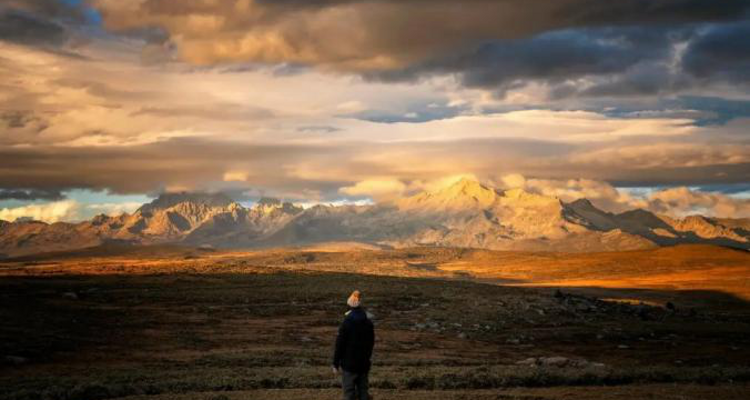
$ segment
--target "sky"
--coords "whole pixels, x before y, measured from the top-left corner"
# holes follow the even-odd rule
[[[385,201],[467,176],[500,188],[518,187],[570,201],[585,196],[607,211],[618,212],[638,207],[678,217],[696,213],[719,217],[750,217],[750,38],[750,0],[193,0],[0,0],[0,220],[29,217],[49,222],[82,220],[99,213],[131,212],[164,191],[224,191],[245,204],[267,195],[305,204]]]

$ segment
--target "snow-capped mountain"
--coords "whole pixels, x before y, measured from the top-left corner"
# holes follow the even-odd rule
[[[506,250],[603,251],[628,250],[683,243],[710,243],[746,249],[750,247],[750,219],[720,219],[697,216],[676,219],[639,209],[617,214],[601,211],[585,198],[567,204],[556,198],[530,193],[521,189],[499,190],[470,179],[463,179],[445,187],[389,202],[372,205],[316,206],[306,209],[274,199],[262,199],[248,209],[223,194],[189,193],[171,193],[163,195],[132,213],[115,216],[100,215],[86,222],[48,224],[36,221],[0,222],[0,254],[11,256],[88,247],[114,240],[137,244],[178,243],[194,246],[209,245],[221,248],[248,248],[302,245],[334,241],[360,242],[388,247],[431,246],[469,247]]]

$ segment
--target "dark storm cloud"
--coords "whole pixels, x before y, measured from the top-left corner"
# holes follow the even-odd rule
[[[70,25],[84,23],[86,19],[86,12],[83,5],[57,0],[1,0],[0,5],[0,40],[17,43],[23,45],[55,48],[59,48],[66,44],[71,38]]]
[[[568,79],[591,75],[608,75],[622,73],[640,63],[668,56],[672,43],[689,37],[690,31],[683,29],[647,29],[628,27],[557,31],[539,35],[528,39],[493,42],[482,45],[473,50],[433,60],[406,70],[380,73],[375,76],[387,79],[412,79],[422,73],[459,73],[465,86],[494,88],[500,92],[516,87],[532,80],[557,83]]]
[[[750,82],[750,43],[747,39],[750,35],[750,21],[722,24],[696,25],[684,30],[679,35],[670,30],[667,35],[674,39],[665,45],[656,45],[657,51],[646,57],[638,64],[610,76],[606,76],[592,86],[581,90],[564,85],[555,88],[560,98],[573,96],[586,97],[629,96],[652,96],[675,93],[687,89],[705,87],[714,84],[728,83],[739,85],[745,85]],[[700,110],[710,110],[719,112],[719,123],[728,114],[716,109],[715,104],[701,101],[693,101],[694,106],[707,106],[708,108],[696,107]],[[687,44],[676,65],[670,65],[673,55],[673,47],[677,43]],[[743,107],[736,102],[729,101],[722,105],[729,113]],[[645,46],[652,45],[659,42],[643,42]]]
[[[294,72],[305,66],[318,66],[327,70],[360,74],[371,79],[394,81],[412,81],[438,74],[456,74],[465,86],[489,89],[501,96],[509,90],[520,88],[531,82],[540,82],[550,86],[553,97],[652,96],[715,82],[717,73],[727,80],[746,79],[744,61],[735,67],[711,69],[716,63],[741,56],[732,54],[747,50],[748,42],[740,40],[746,33],[742,24],[750,15],[750,0],[555,0],[399,0],[296,0],[233,2],[176,2],[168,0],[148,0],[125,7],[119,2],[93,0],[92,5],[102,12],[105,28],[120,32],[155,29],[160,32],[159,41],[173,41],[175,56],[201,66],[269,64],[294,66]],[[677,44],[691,43],[686,58],[685,73],[668,70],[668,64]],[[575,80],[590,80],[590,88],[575,87]],[[728,24],[737,27],[731,32],[724,32],[723,26]],[[716,25],[717,32],[703,33],[707,28]],[[714,47],[711,40],[724,43]]]
[[[576,30],[543,34],[532,38],[487,44],[470,53],[439,59],[401,71],[392,71],[378,74],[381,78],[412,79],[424,73],[454,73],[459,75],[466,86],[490,89],[502,96],[507,90],[521,87],[530,82],[542,82],[550,86],[550,99],[652,96],[661,96],[724,82],[743,85],[750,82],[750,22],[721,25],[693,25],[685,27],[672,26],[659,28],[625,27]],[[675,63],[676,47],[681,44],[687,45],[681,58]],[[583,85],[576,80],[586,78],[589,82]]]
[[[370,72],[365,75],[372,79],[390,81],[410,81],[425,75],[450,73],[457,74],[465,86],[494,90],[501,98],[508,90],[520,88],[531,82],[541,82],[550,86],[550,99],[557,100],[574,97],[660,96],[712,83],[725,82],[747,84],[750,77],[750,21],[718,25],[699,24],[684,26],[672,25],[656,27],[637,26],[575,29],[545,33],[529,38],[489,42],[469,51],[463,51],[398,70]],[[680,43],[687,46],[677,64],[673,65],[676,48]],[[583,85],[576,80],[587,77],[589,83]]]
[[[687,72],[699,79],[721,79],[731,82],[738,82],[745,83],[750,82],[750,23],[742,23],[717,26],[712,27],[704,34],[689,44],[683,59],[683,66]]]
[[[0,3],[0,8],[20,10],[37,15],[42,18],[55,19],[63,21],[80,22],[85,19],[85,14],[84,9],[81,4],[76,5],[74,1],[50,0],[2,0]]]
[[[679,75],[674,75],[670,69],[663,61],[644,63],[629,69],[618,75],[608,77],[586,89],[571,92],[580,97],[607,97],[630,96],[655,96],[663,94],[668,94],[677,89],[690,87],[690,83],[686,78]]]
[[[35,46],[49,46],[58,47],[63,45],[69,39],[69,34],[62,25],[50,20],[46,20],[31,14],[21,11],[10,9],[4,9],[0,8],[0,40],[14,42],[19,44]]]
[[[641,22],[684,22],[730,20],[746,17],[750,8],[750,2],[743,0],[714,0],[710,1],[696,0],[635,0],[610,2],[612,1],[585,0],[569,6],[570,15],[575,15],[577,20],[595,23],[599,21],[607,23],[629,24]]]
[[[569,1],[561,0],[557,2],[562,4],[560,16],[572,20],[592,23],[597,21],[616,22],[629,22],[635,19],[643,21],[669,21],[733,19],[748,11],[748,3],[742,0],[715,0],[711,1],[695,0],[620,0],[616,2],[603,2],[599,0],[587,0]],[[320,8],[360,3],[381,3],[406,4],[428,6],[443,3],[457,3],[458,0],[277,0],[258,0],[257,3],[272,7],[311,7]],[[501,2],[512,3],[519,5],[523,3],[533,3],[542,10],[550,6],[537,1],[530,1],[524,2],[509,0],[462,0],[459,2],[469,7],[480,7],[484,5]]]
[[[0,189],[0,200],[50,200],[55,201],[64,199],[65,197],[59,190],[51,189],[47,189],[39,190],[35,189],[29,190],[12,190]]]
[[[658,98],[652,101],[638,102],[631,104],[620,102],[601,102],[595,107],[590,107],[585,110],[602,114],[614,118],[668,118],[691,119],[696,126],[709,126],[724,125],[733,120],[743,118],[750,118],[750,100],[733,100],[716,97],[700,96],[680,96],[672,98]]]
[[[416,64],[485,42],[526,38],[550,31],[591,27],[694,23],[741,19],[750,7],[750,0],[622,0],[616,1],[584,0],[512,0],[494,1],[484,0],[464,1],[446,0],[376,1],[259,1],[241,4],[233,2],[176,2],[169,0],[148,0],[136,5],[121,6],[120,2],[93,1],[94,6],[101,10],[106,28],[119,31],[150,27],[161,27],[180,43],[180,52],[185,59],[201,64],[248,61],[326,65],[345,70],[388,70]]]

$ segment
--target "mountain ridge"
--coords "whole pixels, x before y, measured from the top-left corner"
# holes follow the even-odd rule
[[[371,205],[315,206],[307,209],[272,198],[264,198],[248,209],[222,193],[166,193],[130,214],[115,216],[100,215],[79,223],[46,223],[35,221],[0,222],[0,254],[8,257],[44,252],[84,248],[114,240],[137,244],[157,244],[164,243],[225,248],[294,246],[328,242],[357,242],[386,247],[433,246],[480,248],[499,250],[542,250],[578,252],[632,250],[688,243],[711,243],[749,250],[750,219],[722,219],[699,216],[673,218],[638,209],[617,214],[603,211],[586,199],[566,203],[555,197],[544,196],[519,189],[500,190],[466,178],[448,185],[431,191],[425,191],[391,202]]]

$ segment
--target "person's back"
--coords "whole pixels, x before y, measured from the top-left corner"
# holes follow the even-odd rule
[[[374,344],[374,327],[366,312],[361,308],[359,291],[355,291],[349,298],[347,302],[351,309],[347,314],[339,329],[336,341],[333,359],[333,367],[336,372],[341,368],[342,374],[342,383],[345,400],[353,400],[357,398],[361,400],[369,400],[368,385],[368,376],[371,365],[371,360]]]

